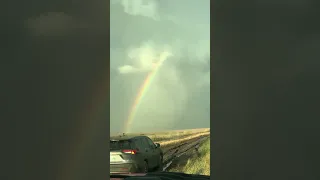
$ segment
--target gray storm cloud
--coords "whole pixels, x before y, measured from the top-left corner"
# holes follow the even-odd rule
[[[129,131],[133,132],[138,131],[153,131],[205,127],[209,127],[210,121],[209,101],[210,97],[210,21],[209,0],[202,0],[198,7],[198,11],[201,15],[194,15],[190,16],[184,9],[189,10],[193,5],[192,1],[187,0],[180,3],[169,4],[171,1],[122,1],[111,1],[111,40],[110,44],[111,64],[111,133],[115,133],[122,132],[130,111],[137,96],[147,76],[154,72],[155,75],[150,79],[150,83],[145,86],[143,97],[137,108],[133,122],[130,125]],[[168,10],[167,6],[170,6],[171,10]]]

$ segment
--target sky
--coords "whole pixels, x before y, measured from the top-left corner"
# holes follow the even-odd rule
[[[124,127],[128,120],[132,106],[141,86],[148,75],[154,71],[154,65],[162,61],[161,65],[152,79],[141,100],[140,104],[135,111],[135,115],[126,132],[156,131],[210,127],[210,51],[210,0],[195,1],[191,0],[160,1],[154,0],[138,0],[134,1],[122,0],[115,0],[111,3],[110,14],[110,87],[111,106],[110,117],[111,133],[121,133],[125,131]]]

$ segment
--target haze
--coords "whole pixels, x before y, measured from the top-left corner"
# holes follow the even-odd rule
[[[154,70],[154,65],[162,60],[162,64],[146,90],[130,127],[128,132],[155,131],[209,127],[210,123],[210,6],[210,0],[195,1],[191,0],[159,1],[153,0],[137,1],[113,0],[110,6],[111,13],[110,18],[110,57],[111,70],[110,74],[111,98],[111,111],[110,116],[111,134],[124,132],[124,125],[128,118],[130,110],[141,86],[149,73]]]

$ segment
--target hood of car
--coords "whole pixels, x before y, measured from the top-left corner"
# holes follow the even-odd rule
[[[121,173],[117,174],[120,175],[131,176],[143,176],[147,174],[143,173],[136,173],[126,174]],[[122,180],[125,178],[109,178],[112,180]],[[116,173],[113,173],[113,175],[117,175]]]

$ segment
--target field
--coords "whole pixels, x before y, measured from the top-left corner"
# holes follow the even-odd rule
[[[182,172],[193,174],[197,174],[210,175],[210,138],[208,138],[210,135],[210,128],[203,128],[201,129],[191,129],[170,131],[164,132],[142,133],[138,133],[124,134],[127,136],[145,135],[151,138],[155,142],[160,144],[162,149],[164,153],[164,163],[166,167],[163,170],[169,171]],[[195,151],[196,147],[200,147],[198,151]],[[114,135],[110,138],[115,137]]]
[[[173,167],[169,169],[169,171],[176,172],[182,172],[190,174],[197,174],[210,175],[210,138],[208,138],[201,144],[199,149],[198,151],[194,150],[187,153],[183,156],[179,157],[174,164]]]
[[[210,129],[208,128],[201,128],[197,129],[191,129],[179,130],[175,130],[163,132],[142,133],[136,133],[124,134],[128,136],[145,135],[149,137],[155,142],[159,143],[163,146],[180,143],[181,141],[196,137],[198,137],[202,135],[206,135],[210,134]],[[120,135],[111,136],[111,138],[117,136],[121,135],[119,134]]]

